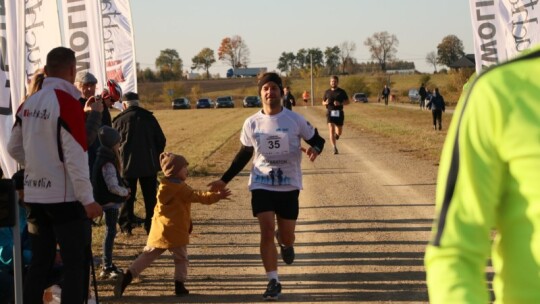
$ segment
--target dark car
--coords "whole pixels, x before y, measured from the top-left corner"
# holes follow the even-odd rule
[[[184,97],[180,97],[182,98],[177,98],[172,101],[172,108],[175,109],[191,109],[191,105],[189,99],[188,99]]]
[[[202,98],[197,101],[196,106],[197,109],[208,108],[212,108],[212,100],[208,98]]]
[[[223,97],[218,97],[216,100],[215,107],[218,108],[234,108],[234,102],[231,96],[221,96]]]
[[[243,107],[259,107],[261,106],[261,102],[259,97],[257,96],[246,96],[243,100]]]
[[[353,96],[354,103],[355,102],[361,102],[366,103],[368,102],[368,98],[366,94],[364,93],[355,93]]]

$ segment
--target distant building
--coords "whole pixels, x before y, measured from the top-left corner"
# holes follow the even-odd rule
[[[228,69],[226,75],[227,78],[231,78],[236,77],[236,78],[241,77],[255,77],[268,71],[266,67],[256,67],[254,68],[244,68]]]
[[[476,65],[475,60],[475,55],[473,54],[466,54],[454,62],[449,65],[449,68],[454,69],[468,68],[472,68],[474,69]]]

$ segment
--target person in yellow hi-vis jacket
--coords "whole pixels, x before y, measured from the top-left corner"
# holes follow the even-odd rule
[[[433,226],[433,237],[426,251],[425,262],[430,303],[488,303],[493,300],[497,303],[540,303],[540,76],[540,46],[523,54],[518,58],[495,67],[478,76],[456,108],[442,153],[437,185],[436,206],[437,216]],[[486,268],[491,257],[492,262],[494,299],[490,299],[486,274]]]

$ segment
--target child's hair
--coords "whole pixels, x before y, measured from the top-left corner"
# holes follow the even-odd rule
[[[169,152],[164,152],[160,154],[160,160],[161,168],[165,177],[173,177],[177,176],[180,171],[183,167],[190,165],[185,158],[181,155],[177,155]]]

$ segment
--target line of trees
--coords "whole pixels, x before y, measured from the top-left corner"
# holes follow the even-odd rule
[[[315,76],[319,76],[335,74],[352,74],[360,72],[368,72],[385,71],[391,69],[415,69],[414,62],[401,61],[397,57],[397,49],[399,42],[397,36],[384,31],[375,33],[363,42],[368,49],[374,61],[359,63],[353,56],[357,45],[351,41],[345,41],[338,45],[326,47],[323,52],[320,48],[302,48],[295,52],[282,52],[278,60],[277,69],[288,76],[297,77],[305,77],[309,74],[312,62]],[[183,69],[183,62],[176,50],[172,49],[166,49],[161,51],[155,62],[157,71],[152,71],[149,67],[141,71],[137,64],[137,74],[139,82],[152,81],[165,81],[176,80],[184,78]],[[248,67],[250,52],[246,42],[240,35],[229,36],[223,38],[217,51],[217,59],[226,63],[233,68]],[[437,52],[431,51],[426,56],[426,62],[433,66],[435,73],[438,65],[448,66],[464,55],[462,42],[456,35],[448,35],[437,45]],[[211,78],[209,69],[216,61],[216,55],[211,48],[205,47],[196,55],[192,59],[191,70],[204,70],[206,78]]]

